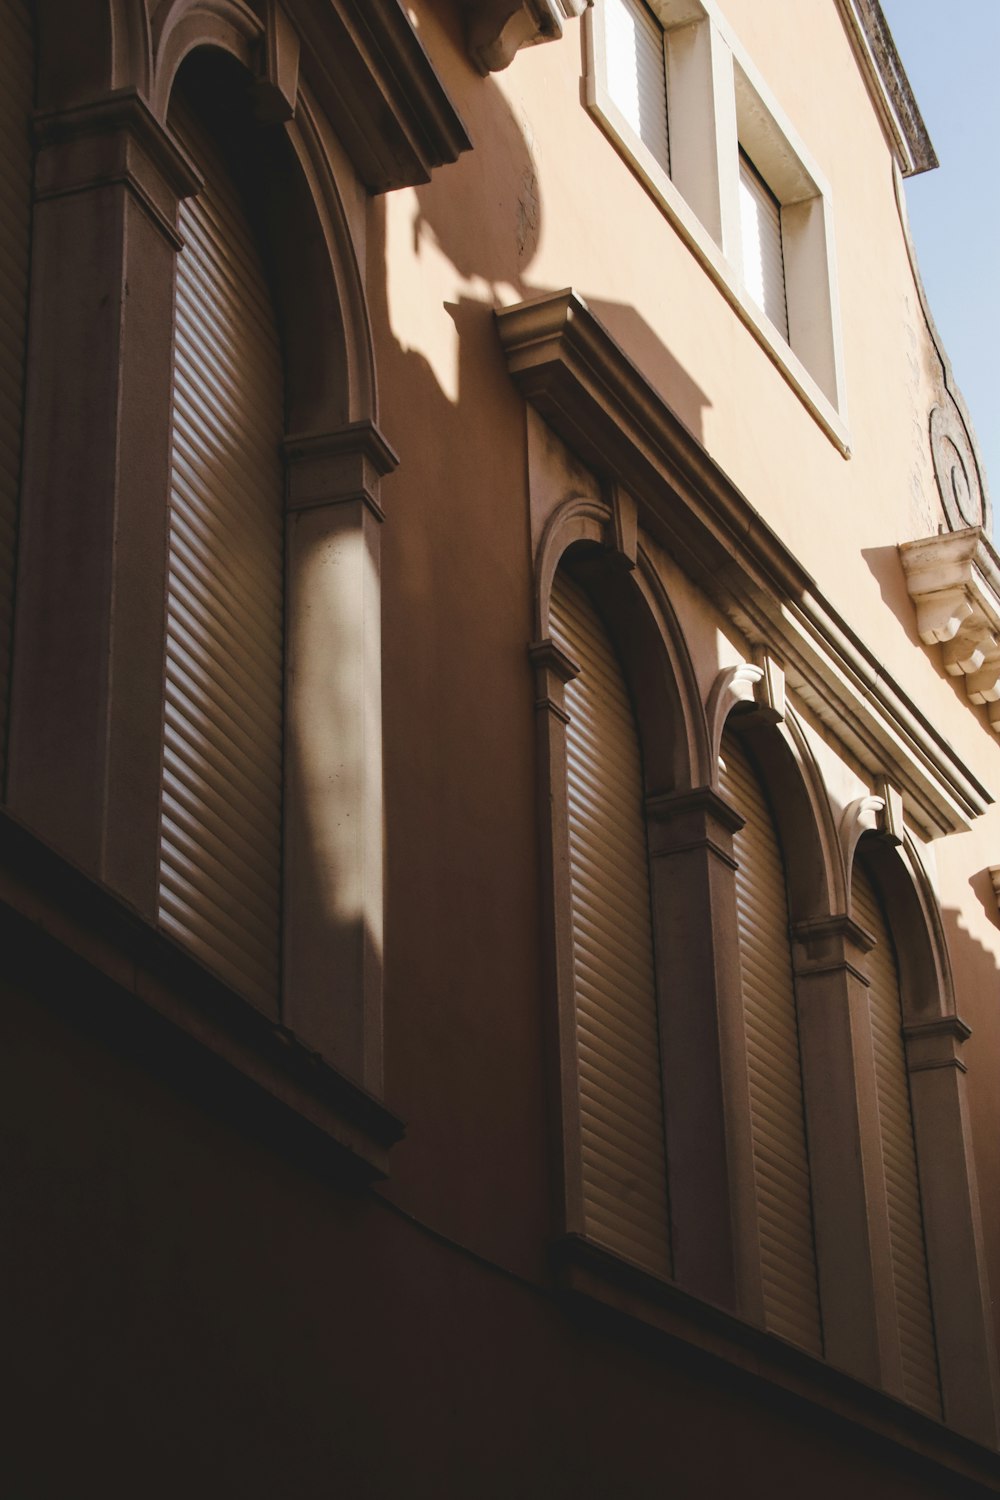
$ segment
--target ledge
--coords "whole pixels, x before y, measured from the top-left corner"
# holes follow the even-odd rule
[[[943,645],[943,665],[950,676],[963,677],[970,702],[986,706],[991,727],[1000,734],[1000,559],[981,527],[975,526],[899,545],[899,552],[910,596],[916,606],[918,631],[925,645]]]
[[[214,1112],[234,1116],[269,1143],[287,1146],[345,1186],[356,1191],[388,1175],[388,1151],[403,1135],[404,1125],[376,1099],[304,1046],[291,1032],[260,1013],[109,890],[56,853],[10,814],[0,809],[0,935],[7,979],[56,1010],[72,1025],[129,1054]]]
[[[726,1310],[697,1299],[582,1236],[568,1234],[552,1248],[557,1287],[573,1308],[594,1312],[622,1332],[641,1328],[670,1343],[678,1353],[708,1369],[713,1379],[722,1378],[755,1391],[770,1405],[785,1406],[794,1420],[831,1429],[852,1446],[875,1444],[897,1467],[901,1460],[912,1474],[962,1487],[947,1489],[954,1496],[1000,1491],[1000,1456],[880,1390],[875,1389],[776,1336],[744,1322]]]
[[[767,646],[784,665],[787,683],[875,778],[889,770],[906,799],[910,820],[930,838],[965,829],[994,799],[944,737],[912,702],[819,590],[814,581],[580,299],[570,288],[496,311],[499,334],[514,385],[596,476],[621,483],[636,498],[641,522],[756,646]]]
[[[466,129],[398,0],[285,0],[286,8],[304,42],[301,65],[364,183],[375,193],[428,181],[433,168],[452,162],[472,145]]]

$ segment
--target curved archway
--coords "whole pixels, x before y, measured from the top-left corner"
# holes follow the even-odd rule
[[[612,511],[602,500],[580,496],[565,502],[551,517],[539,547],[535,572],[535,616],[539,641],[549,637],[549,602],[556,571],[565,566],[586,585],[614,639],[636,708],[642,738],[647,792],[651,797],[705,785],[708,760],[706,728],[694,671],[682,633],[652,564],[640,545],[635,568],[624,566],[622,558],[607,544]]]
[[[933,1306],[937,1372],[945,1421],[981,1441],[995,1441],[997,1386],[996,1355],[989,1332],[989,1295],[983,1260],[981,1219],[968,1123],[965,1069],[960,1048],[971,1033],[956,1012],[947,947],[932,887],[913,841],[905,835],[902,846],[869,830],[858,839],[852,872],[850,913],[870,931],[871,1035],[872,1072],[879,1085],[877,1118],[869,1120],[869,1132],[883,1143],[882,1160],[871,1174],[871,1213],[891,1248],[895,1222],[908,1217],[909,1237],[925,1246],[927,1294]],[[887,1352],[891,1384],[905,1389],[901,1365],[912,1342],[897,1273],[884,1281],[880,1294],[894,1338]],[[898,1138],[910,1139],[915,1156],[908,1197],[900,1191]],[[889,1096],[895,1079],[895,1103]]]
[[[176,29],[185,51],[171,74],[173,88],[185,94],[220,141],[250,209],[269,262],[285,350],[286,372],[286,432],[291,438],[338,431],[354,423],[378,420],[373,340],[360,269],[334,168],[322,145],[318,125],[307,101],[303,101],[295,122],[262,124],[254,115],[251,92],[253,80],[235,45],[221,47],[211,28],[205,30],[201,8],[185,6]]]

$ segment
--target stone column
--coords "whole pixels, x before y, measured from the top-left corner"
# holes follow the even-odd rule
[[[761,1324],[763,1315],[739,956],[733,836],[744,820],[711,788],[658,796],[647,799],[654,927],[660,998],[660,1029],[675,1279],[689,1292]]]
[[[287,445],[285,780],[284,830],[283,1021],[298,1037],[374,1094],[382,1090],[383,880],[383,807],[381,717],[380,477],[395,468],[397,458],[374,424],[360,421],[337,431],[292,438]]]
[[[846,916],[797,923],[792,934],[799,1033],[825,1355],[829,1361],[870,1384],[902,1393],[901,1373],[878,1116],[867,980],[862,963],[872,944],[869,935]]]
[[[966,1094],[966,1068],[958,1052],[971,1031],[959,1017],[952,1015],[904,1025],[931,1288],[945,1421],[972,1439],[992,1448],[998,1447],[998,1387],[996,1353],[991,1333],[992,1321]]]
[[[179,198],[197,190],[199,178],[174,140],[135,93],[117,93],[86,106],[40,116],[38,130],[19,575],[17,590],[8,798],[13,811],[80,866],[112,887],[147,916],[155,915],[164,648],[164,604],[170,449],[173,296]]]

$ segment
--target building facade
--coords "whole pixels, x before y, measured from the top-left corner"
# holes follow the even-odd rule
[[[902,179],[937,162],[876,0],[79,0],[0,0],[0,671],[9,1379],[3,1493],[397,1497],[973,1496],[1000,1492],[997,1354],[1000,885],[1000,566],[973,432],[922,290],[906,226]]]

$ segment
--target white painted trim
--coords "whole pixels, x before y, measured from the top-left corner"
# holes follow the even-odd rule
[[[712,0],[651,0],[666,33],[668,102],[673,181],[659,164],[614,103],[605,86],[605,41],[601,6],[596,6],[584,16],[585,58],[584,99],[586,107],[821,428],[846,458],[852,451],[846,411],[830,188],[766,85]],[[786,280],[790,282],[789,319],[798,348],[794,350],[747,293],[739,266],[738,147],[741,139],[782,203],[782,227],[786,240]]]

